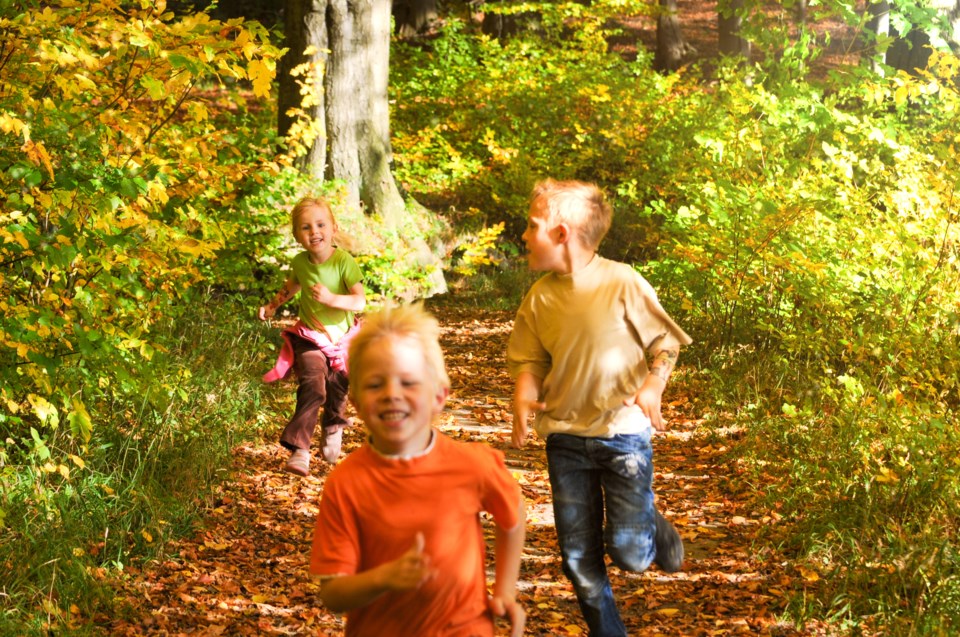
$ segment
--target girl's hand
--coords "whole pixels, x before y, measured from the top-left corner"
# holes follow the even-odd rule
[[[335,295],[325,286],[321,283],[318,283],[310,288],[312,298],[318,302],[325,305],[329,305]]]
[[[276,310],[272,307],[268,305],[264,305],[259,308],[258,313],[258,317],[260,321],[266,320],[272,318],[275,314]]]

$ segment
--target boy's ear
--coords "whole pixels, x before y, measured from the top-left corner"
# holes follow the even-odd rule
[[[567,243],[572,236],[572,230],[570,225],[564,222],[560,222],[554,227],[558,243],[563,244]]]
[[[449,394],[449,388],[441,387],[437,389],[435,397],[436,403],[435,402],[436,413],[440,413],[443,409],[445,405],[446,400]]]

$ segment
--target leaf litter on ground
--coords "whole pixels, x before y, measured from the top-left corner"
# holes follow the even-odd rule
[[[293,403],[293,383],[277,389],[284,395],[274,416],[275,430],[264,431],[264,439],[236,447],[232,481],[226,483],[194,534],[167,546],[163,558],[130,568],[108,583],[117,590],[113,608],[91,619],[94,628],[119,637],[147,635],[342,635],[343,619],[323,608],[307,568],[315,514],[329,466],[316,459],[306,479],[281,472],[286,453],[274,442]],[[682,571],[668,575],[654,566],[644,573],[627,573],[610,566],[611,581],[630,636],[821,635],[824,628],[811,625],[799,628],[779,619],[789,591],[799,584],[785,559],[755,545],[758,530],[772,519],[769,513],[751,511],[731,486],[730,448],[714,433],[708,437],[699,427],[682,380],[667,388],[664,411],[670,430],[654,437],[655,485],[658,507],[676,526],[685,543],[686,559]],[[587,635],[571,585],[561,571],[543,443],[535,437],[522,451],[510,447],[512,383],[503,358],[512,322],[512,313],[442,306],[434,309],[443,328],[442,342],[453,390],[437,427],[455,439],[483,442],[501,450],[527,498],[528,516],[519,595],[528,613],[527,636]],[[344,454],[363,444],[363,426],[355,426],[344,435]],[[486,540],[492,542],[492,522],[484,521]],[[507,635],[507,626],[500,622],[497,635]]]

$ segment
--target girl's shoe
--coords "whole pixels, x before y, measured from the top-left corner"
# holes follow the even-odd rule
[[[304,477],[309,475],[310,452],[306,449],[296,449],[291,454],[284,468],[288,472]]]
[[[341,425],[328,428],[324,428],[322,433],[321,442],[321,453],[324,459],[331,464],[335,464],[341,453],[343,428]]]

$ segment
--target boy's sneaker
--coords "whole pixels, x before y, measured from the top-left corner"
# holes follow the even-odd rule
[[[656,553],[654,561],[663,571],[670,573],[678,571],[682,568],[684,553],[683,542],[674,526],[661,515],[659,511],[655,511],[655,523],[656,527],[655,538]]]
[[[291,454],[284,468],[288,472],[304,477],[309,475],[310,453],[308,449],[296,449]]]
[[[342,444],[343,426],[335,426],[328,428],[323,428],[321,440],[321,452],[323,457],[328,463],[335,464],[340,455]]]

